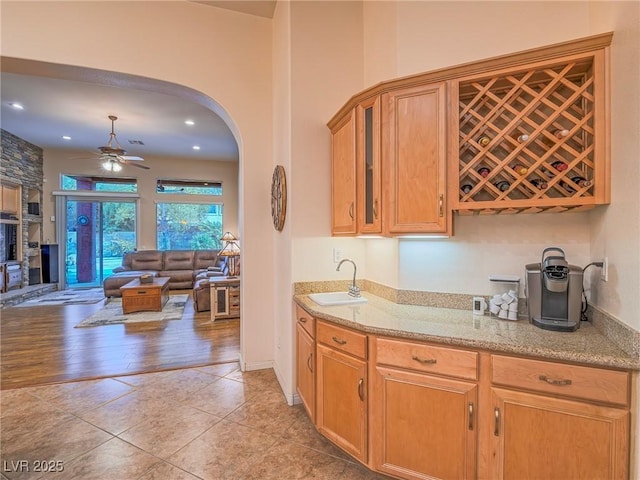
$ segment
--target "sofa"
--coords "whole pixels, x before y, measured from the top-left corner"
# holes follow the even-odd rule
[[[145,250],[131,252],[124,255],[121,266],[115,268],[112,275],[106,278],[103,283],[105,297],[121,297],[120,287],[144,274],[149,274],[155,277],[169,277],[169,290],[194,288],[194,283],[198,275],[205,274],[220,276],[225,276],[228,272],[226,257],[219,257],[219,250],[170,250],[166,251],[152,250]]]

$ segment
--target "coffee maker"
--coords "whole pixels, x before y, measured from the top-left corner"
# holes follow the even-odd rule
[[[557,247],[550,247],[543,250],[541,262],[526,265],[526,293],[529,321],[540,328],[554,331],[571,332],[577,330],[580,326],[582,303],[583,269],[577,266],[569,265],[566,260],[564,251]]]

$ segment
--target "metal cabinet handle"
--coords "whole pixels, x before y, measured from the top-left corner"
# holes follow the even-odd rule
[[[568,379],[558,380],[549,378],[545,375],[539,375],[539,380],[543,381],[549,384],[557,386],[565,386],[570,385],[572,384],[572,380]]]
[[[350,205],[349,210],[349,215],[352,220],[354,217],[353,212],[354,204],[353,201]]]
[[[299,320],[299,322],[304,323],[306,323],[308,321],[307,318],[303,317],[300,317]]]
[[[437,359],[422,359],[415,355],[413,355],[412,358],[413,360],[418,362],[422,364],[435,364],[437,363]]]
[[[373,205],[373,212],[374,218],[378,219],[378,201],[379,200],[375,199]]]
[[[143,295],[147,293],[147,291],[137,291],[138,296],[139,295]]]
[[[307,361],[307,365],[309,370],[313,373],[312,363],[311,362],[313,357],[313,353],[310,353]]]
[[[340,345],[343,345],[347,343],[347,341],[339,338],[335,336],[332,337],[332,338],[334,342],[335,342]]]
[[[358,394],[361,401],[364,401],[364,392],[363,385],[364,387],[364,382],[363,378],[360,378],[358,382]]]
[[[474,424],[474,409],[473,402],[469,402],[468,406],[469,416],[469,421],[468,428],[469,430],[473,430]]]
[[[494,408],[494,436],[499,436],[500,413],[500,412],[498,407]]]
[[[442,217],[443,217],[443,194],[440,194],[439,197],[439,216]]]

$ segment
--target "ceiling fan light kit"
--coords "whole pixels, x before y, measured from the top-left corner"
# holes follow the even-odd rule
[[[109,171],[118,172],[122,170],[122,166],[116,161],[112,159],[108,160],[106,160],[102,165],[105,170]]]

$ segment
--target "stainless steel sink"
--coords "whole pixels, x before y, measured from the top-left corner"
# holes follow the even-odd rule
[[[367,303],[367,298],[361,296],[357,297],[350,296],[347,292],[328,292],[324,293],[319,293],[309,294],[309,298],[318,304],[322,306],[343,305],[347,305]]]

